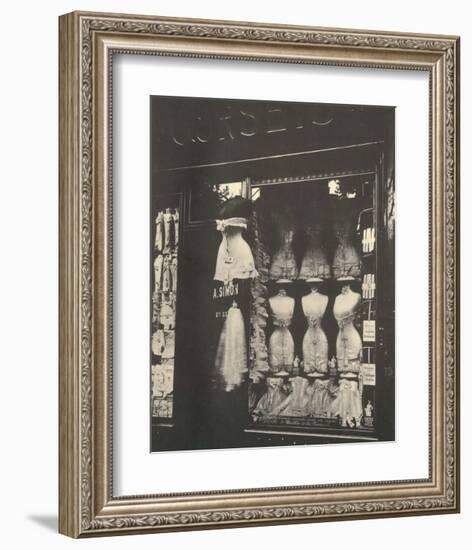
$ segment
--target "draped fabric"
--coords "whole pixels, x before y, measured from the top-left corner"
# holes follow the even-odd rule
[[[332,403],[330,408],[332,416],[340,416],[343,425],[350,424],[354,420],[359,426],[362,415],[362,402],[358,382],[354,380],[341,379],[339,385],[339,391],[337,397]]]
[[[217,371],[221,376],[224,382],[225,391],[231,391],[240,386],[244,379],[244,375],[247,371],[247,350],[245,328],[243,317],[241,311],[235,302],[229,309],[220,336],[217,349],[215,361],[215,366]]]

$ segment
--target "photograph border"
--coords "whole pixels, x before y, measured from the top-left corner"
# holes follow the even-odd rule
[[[59,295],[59,532],[73,537],[336,520],[420,514],[459,512],[459,37],[281,25],[80,12],[74,12],[59,18]],[[329,66],[427,70],[430,84],[430,365],[430,474],[427,479],[225,491],[115,497],[112,490],[112,278],[112,102],[113,54],[130,54],[314,64]]]

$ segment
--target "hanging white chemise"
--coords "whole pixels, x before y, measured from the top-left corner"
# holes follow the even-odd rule
[[[219,340],[215,360],[215,368],[224,380],[225,391],[230,391],[241,385],[244,375],[247,371],[247,352],[245,328],[242,312],[234,301],[227,313],[227,316],[222,329]]]

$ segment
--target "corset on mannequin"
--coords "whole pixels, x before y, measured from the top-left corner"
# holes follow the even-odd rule
[[[334,231],[337,241],[337,246],[334,253],[332,269],[334,279],[340,279],[347,277],[359,278],[361,275],[361,260],[354,241],[355,234],[354,229],[354,223],[352,213],[347,211],[345,207],[341,208],[334,222]]]
[[[352,291],[347,281],[341,292],[336,298],[333,308],[333,314],[339,325],[339,330],[336,343],[336,350],[337,366],[340,377],[338,395],[332,403],[330,409],[331,414],[340,417],[343,426],[349,426],[360,425],[362,414],[362,403],[360,383],[357,378],[360,372],[362,351],[362,342],[359,334],[354,325],[355,314],[362,297],[357,293]]]
[[[274,329],[269,340],[269,364],[272,373],[278,376],[287,376],[291,371],[293,366],[294,356],[294,340],[288,327],[290,326],[294,312],[295,300],[287,295],[285,289],[280,289],[278,294],[269,299],[270,308],[273,319]]]
[[[289,282],[296,279],[298,274],[298,270],[295,256],[292,247],[294,235],[294,226],[289,222],[284,222],[279,227],[279,240],[280,244],[278,249],[273,256],[269,270],[269,279],[281,282]]]
[[[322,376],[327,373],[328,365],[328,343],[326,335],[321,326],[321,321],[325,313],[328,302],[328,297],[318,292],[317,288],[313,286],[310,293],[302,297],[302,308],[308,323],[307,329],[303,339],[303,363],[305,373],[309,376]]]
[[[339,330],[336,342],[336,355],[338,372],[345,375],[356,374],[360,372],[360,361],[362,353],[362,343],[360,335],[354,325],[354,320],[356,312],[361,300],[360,294],[352,291],[350,286],[346,280],[340,294],[336,297],[333,308],[333,313],[339,327]]]
[[[322,224],[315,224],[313,225],[308,225],[305,230],[307,241],[306,251],[303,258],[298,278],[312,282],[320,279],[324,280],[330,278],[331,268],[326,255],[325,251],[322,246]]]
[[[255,268],[252,252],[248,244],[244,239],[242,235],[242,230],[247,228],[247,220],[243,218],[229,218],[231,219],[217,221],[217,228],[222,234],[222,240],[218,252],[214,277],[214,280],[223,282],[226,284],[230,282],[234,279],[244,279],[255,278],[258,274]]]
[[[221,207],[216,222],[216,229],[221,232],[222,238],[217,255],[214,280],[227,284],[234,279],[250,279],[258,276],[255,266],[252,252],[248,244],[243,237],[243,230],[247,230],[248,222],[252,212],[252,205],[251,201],[240,196],[228,199]]]

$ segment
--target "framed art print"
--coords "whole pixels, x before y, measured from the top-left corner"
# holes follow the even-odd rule
[[[458,158],[459,38],[453,37],[75,12],[60,18],[60,532],[74,537],[449,512],[459,510],[458,323]]]

